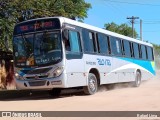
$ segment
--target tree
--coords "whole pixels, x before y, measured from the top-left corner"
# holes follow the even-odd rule
[[[1,10],[0,15],[0,49],[6,50],[10,50],[8,49],[11,48],[11,39],[10,41],[8,40],[12,37],[12,33],[13,29],[12,29],[14,24],[13,23],[12,19],[10,15],[11,11],[11,7],[10,9],[9,5],[11,2],[11,0],[5,0],[7,1],[1,0],[0,1],[0,12]]]
[[[130,27],[126,24],[117,25],[116,23],[112,22],[113,23],[108,23],[104,25],[106,30],[110,30],[110,31],[118,33],[129,37],[132,37],[132,28]],[[136,31],[134,29],[134,34],[137,39],[138,35]]]
[[[90,7],[91,9],[91,4],[87,3],[83,0],[13,0],[16,2],[12,2],[12,7],[17,9],[16,10],[15,12],[14,10],[14,14],[18,16],[18,18],[20,18],[22,17],[21,13],[27,10],[32,10],[33,12],[33,18],[42,17],[59,16],[64,16],[70,18],[74,18],[85,19],[83,18],[87,17],[87,11]]]
[[[153,44],[155,50],[155,54],[160,56],[160,45]]]
[[[7,48],[4,46],[5,41],[11,41],[12,37],[13,30],[13,26],[18,22],[24,21],[25,20],[34,18],[45,17],[62,16],[74,19],[83,20],[86,16],[87,18],[87,12],[90,7],[91,9],[91,4],[88,3],[83,0],[0,0],[0,43],[0,47],[3,49]],[[11,46],[12,45],[8,46],[11,47]]]

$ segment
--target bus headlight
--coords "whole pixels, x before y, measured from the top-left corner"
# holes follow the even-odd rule
[[[57,77],[61,75],[63,71],[63,67],[60,67],[56,68],[53,72],[53,77]]]
[[[15,78],[19,80],[24,80],[24,78],[17,73],[15,73]]]

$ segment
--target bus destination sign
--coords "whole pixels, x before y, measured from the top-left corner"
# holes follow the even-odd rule
[[[60,24],[58,19],[45,19],[47,20],[43,19],[45,20],[39,20],[26,22],[21,24],[18,24],[15,28],[14,34],[20,34],[30,32],[40,31],[44,30],[53,29],[60,29]]]
[[[32,25],[26,25],[20,26],[20,30],[22,31],[35,30],[42,28],[54,27],[54,23],[51,21],[47,22],[44,22],[36,23]]]

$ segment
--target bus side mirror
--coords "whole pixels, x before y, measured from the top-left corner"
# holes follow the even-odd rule
[[[68,30],[66,29],[64,29],[62,35],[63,35],[63,39],[66,40],[68,40],[69,39],[68,34]]]

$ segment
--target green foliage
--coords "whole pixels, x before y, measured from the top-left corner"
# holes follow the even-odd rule
[[[0,12],[1,10],[0,15],[0,49],[6,50],[10,50],[8,49],[11,48],[11,40],[13,29],[14,24],[13,21],[12,16],[10,16],[12,11],[13,10],[9,7],[12,0],[0,0]],[[10,40],[10,41],[7,40],[11,39]]]
[[[153,44],[155,52],[155,54],[160,56],[160,45]]]
[[[116,23],[112,22],[113,23],[108,23],[104,25],[106,30],[107,30],[121,34],[129,37],[132,37],[132,28],[130,27],[126,24],[117,25]],[[136,39],[138,36],[137,32],[134,30],[134,35]]]
[[[90,7],[91,9],[91,4],[87,3],[83,0],[14,0],[14,3],[12,3],[12,7],[17,9],[16,10],[16,11],[13,13],[19,17],[20,19],[22,10],[25,11],[30,9],[31,10],[32,10],[34,15],[32,16],[33,18],[42,17],[60,16],[62,16],[70,18],[74,18],[85,19],[83,18],[87,17],[87,11]]]
[[[43,17],[63,16],[65,17],[77,19],[81,21],[85,18],[87,17],[87,12],[90,7],[91,9],[91,4],[85,2],[85,0],[0,0],[0,43],[0,48],[3,48],[1,49],[6,50],[5,44],[5,41],[9,41],[9,48],[13,48],[11,46],[11,42],[14,25],[17,23],[15,22],[20,22],[29,19]]]

